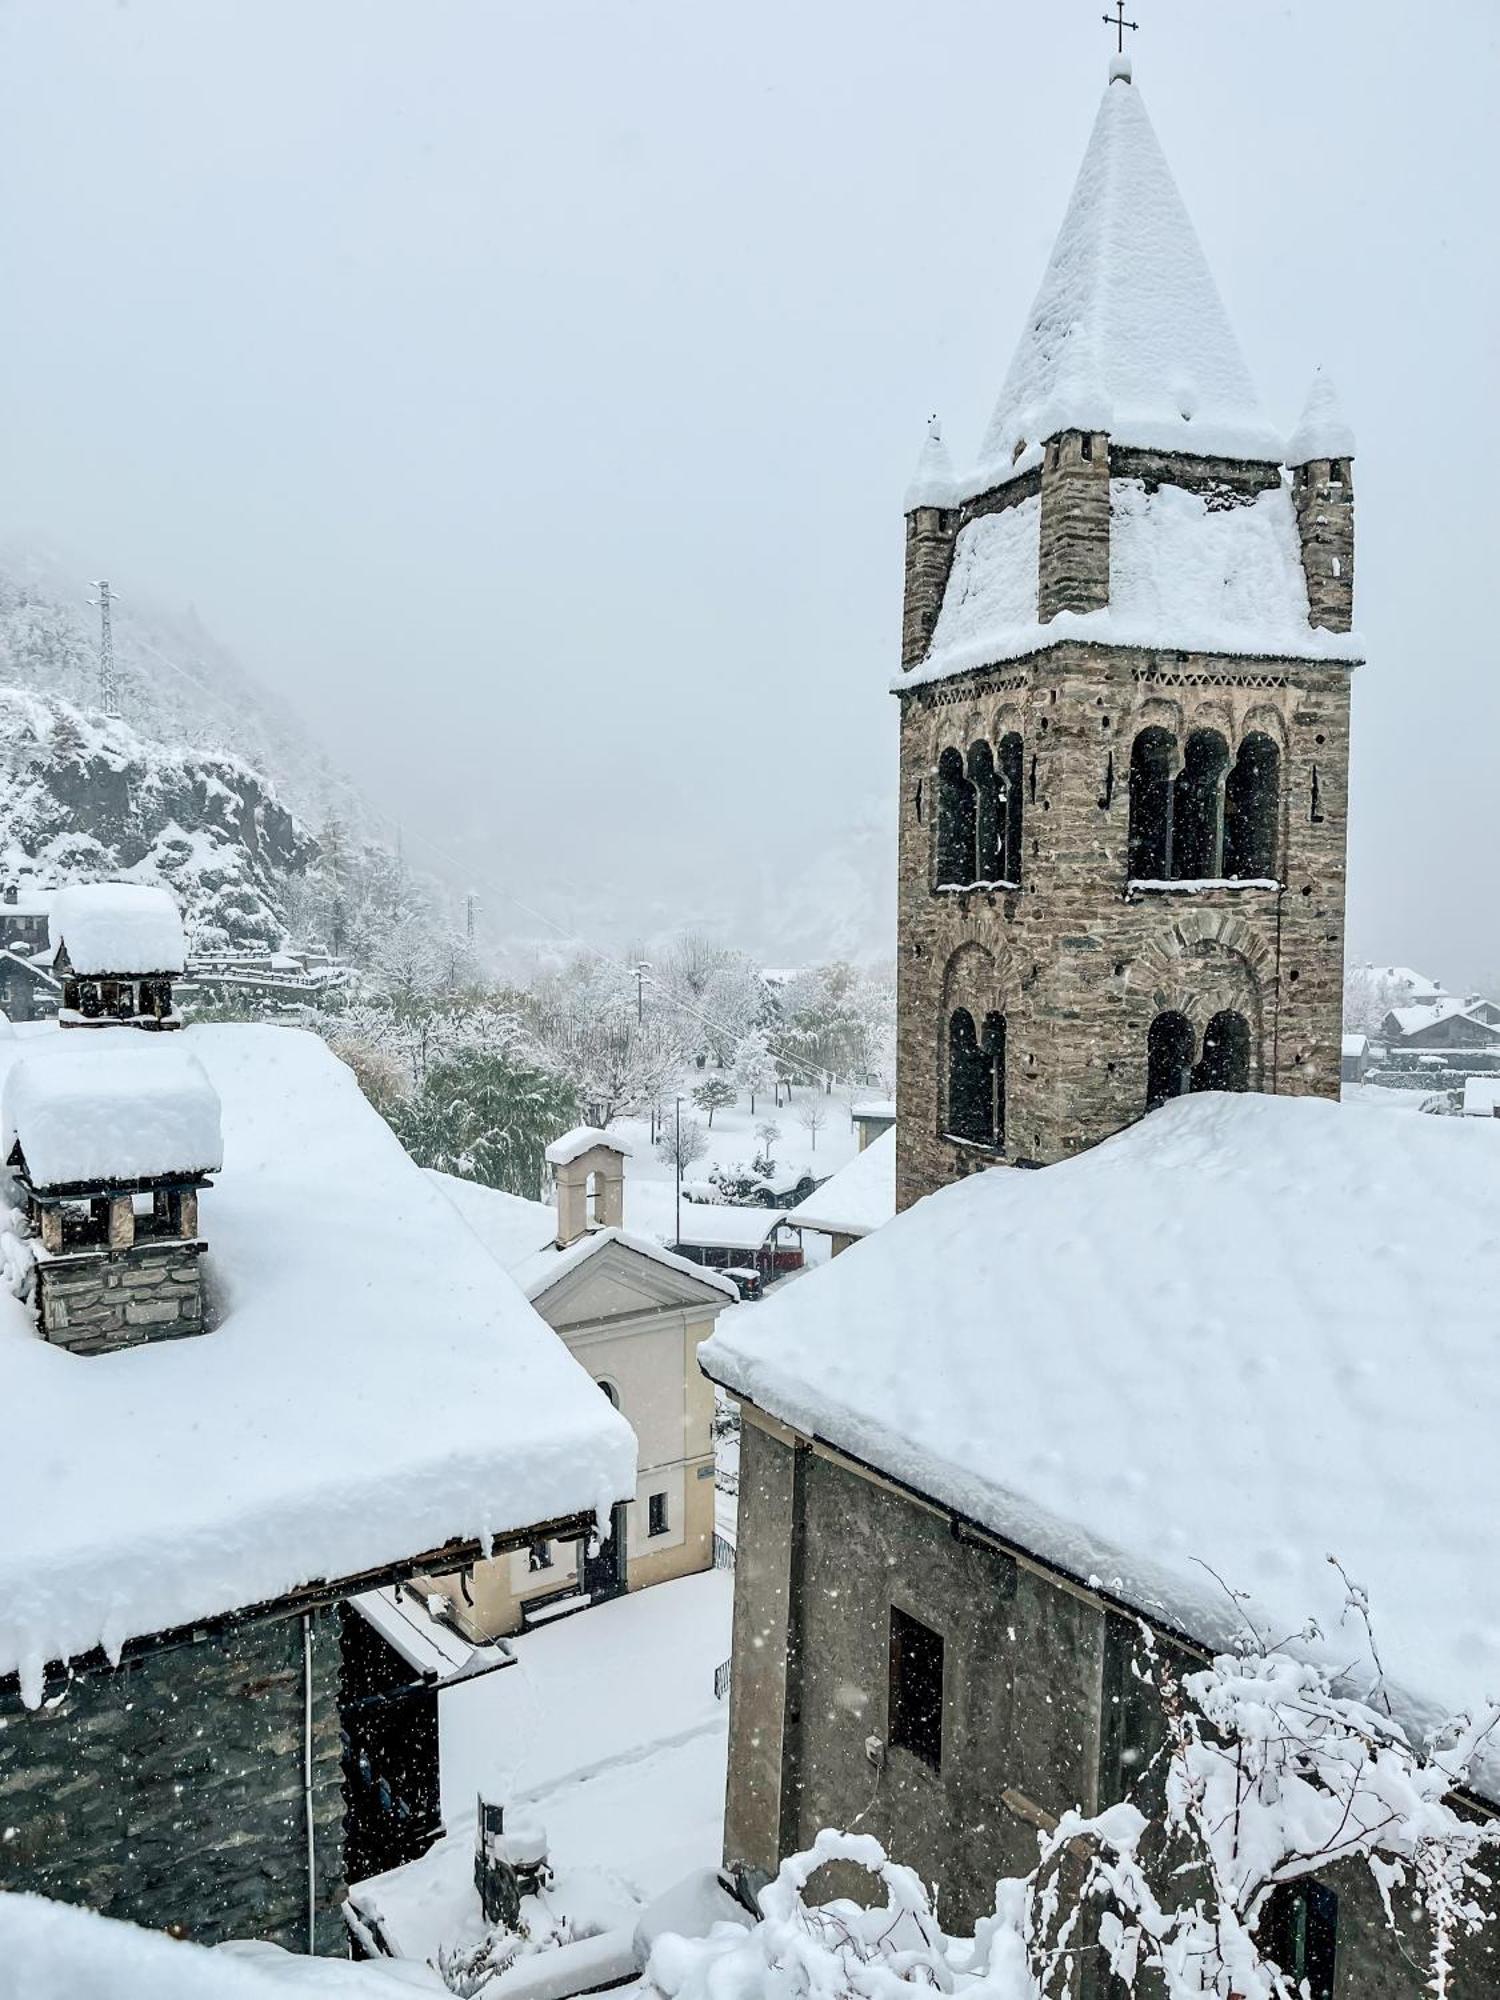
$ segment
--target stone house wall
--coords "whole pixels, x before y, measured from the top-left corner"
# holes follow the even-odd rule
[[[898,914],[898,1206],[996,1157],[943,1138],[948,1014],[957,1006],[1003,1013],[1007,1024],[1007,1150],[1009,1160],[1048,1165],[1096,1143],[1144,1111],[1148,1028],[1158,1011],[1178,1007],[1201,1030],[1220,1007],[1242,1012],[1252,1027],[1252,1088],[1334,1097],[1339,1089],[1349,707],[1348,668],[1286,661],[1245,661],[1068,643],[1024,661],[902,692]],[[1233,751],[1252,728],[1271,735],[1281,748],[1280,888],[1149,891],[1127,897],[1131,743],[1152,723],[1171,729],[1181,743],[1195,727],[1217,728]],[[1025,744],[1021,889],[958,891],[936,889],[937,763],[942,750],[1017,731]]]
[[[1121,1796],[1110,1655],[1131,1628],[1104,1601],[820,1449],[796,1443],[749,1410],[744,1411],[724,1863],[744,1889],[753,1889],[786,1854],[808,1846],[821,1828],[859,1826],[936,1888],[945,1928],[964,1933],[993,1909],[996,1878],[1029,1871],[1036,1861],[1036,1830],[1070,1807],[1096,1810]],[[904,1748],[889,1747],[878,1769],[866,1755],[866,1738],[890,1739],[888,1618],[892,1605],[919,1619],[944,1639],[943,1755],[937,1773]],[[1340,1897],[1336,2000],[1419,2000],[1424,1978],[1389,1939],[1368,1871],[1354,1866],[1319,1877]],[[869,1877],[839,1868],[815,1875],[809,1895],[869,1898]],[[1492,1987],[1484,1947],[1465,1948],[1454,1990],[1484,1992]],[[1108,2000],[1108,1982],[1088,1975],[1080,2000]],[[1407,1930],[1406,1945],[1419,1959],[1425,1943],[1419,1930]]]
[[[0,1687],[0,1889],[31,1891],[208,1944],[232,1937],[268,1939],[295,1951],[307,1949],[308,1890],[304,1782],[303,1620],[292,1616],[206,1631],[189,1642],[127,1660],[118,1668],[90,1667],[67,1685],[52,1678],[43,1708],[25,1709],[14,1679]],[[336,1612],[312,1613],[314,1826],[316,1839],[318,1951],[342,1956],[343,1799],[337,1695],[340,1654]]]

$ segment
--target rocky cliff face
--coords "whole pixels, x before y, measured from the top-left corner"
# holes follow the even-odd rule
[[[8,879],[31,877],[46,883],[114,877],[162,883],[178,896],[196,946],[254,949],[277,946],[286,927],[288,897],[316,855],[315,843],[260,774],[238,758],[147,738],[124,722],[91,714],[56,695],[0,687],[0,867]]]

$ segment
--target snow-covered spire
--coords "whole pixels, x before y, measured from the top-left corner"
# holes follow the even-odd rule
[[[1287,442],[1284,462],[1291,467],[1302,466],[1313,460],[1328,460],[1353,458],[1356,448],[1354,432],[1345,416],[1331,378],[1320,368],[1315,374],[1298,424]]]
[[[908,512],[919,506],[948,506],[953,504],[953,465],[943,440],[939,418],[935,415],[930,418],[922,447],[905,495],[903,511]]]
[[[1124,57],[1117,57],[1048,267],[1015,354],[981,451],[982,470],[1008,472],[1023,445],[1034,447],[1064,429],[1105,430],[1119,443],[1149,448],[1280,461],[1282,441],[1267,420],[1203,253]]]

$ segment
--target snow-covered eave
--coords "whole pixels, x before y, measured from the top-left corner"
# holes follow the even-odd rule
[[[1046,1578],[1062,1581],[1102,1605],[1132,1619],[1145,1617],[1160,1635],[1206,1657],[1243,1640],[1247,1626],[1280,1632],[1275,1613],[1241,1592],[1228,1600],[1219,1581],[1206,1571],[1203,1586],[1191,1586],[1156,1562],[1129,1557],[1099,1537],[994,1483],[988,1488],[994,1504],[978,1517],[963,1507],[958,1486],[941,1462],[913,1452],[906,1439],[886,1427],[862,1420],[863,1454],[841,1442],[836,1426],[819,1429],[813,1407],[789,1393],[768,1395],[755,1370],[713,1337],[699,1349],[699,1367],[708,1380],[778,1425],[924,1507],[946,1514],[955,1524],[992,1542],[998,1550]],[[1450,1710],[1393,1684],[1386,1684],[1395,1718],[1417,1739],[1447,1722]],[[1472,1787],[1463,1793],[1487,1810],[1500,1809],[1500,1750],[1499,1746],[1475,1764]],[[1325,1642],[1320,1649],[1295,1639],[1283,1642],[1293,1653],[1303,1646],[1336,1675],[1347,1666],[1347,1657]]]
[[[1106,434],[1110,451],[1147,451],[1206,466],[1228,461],[1280,478],[1286,462],[1281,438],[1268,431],[1239,431],[1230,427],[1181,430],[1144,422],[1113,428],[1080,421],[1053,424],[1043,442],[1029,445],[1013,459],[976,465],[954,474],[946,481],[930,475],[908,487],[902,510],[908,513],[919,507],[957,508],[1006,488],[1043,467],[1046,446],[1072,431]]]
[[[612,1227],[593,1230],[562,1250],[544,1248],[525,1260],[526,1265],[537,1264],[537,1270],[524,1269],[517,1275],[524,1298],[533,1304],[558,1282],[608,1245],[616,1244],[702,1286],[706,1290],[738,1302],[740,1295],[731,1281],[672,1252],[650,1238],[620,1228]]]
[[[70,1676],[117,1668],[122,1662],[201,1640],[208,1633],[323,1608],[369,1592],[408,1582],[416,1576],[448,1573],[501,1554],[527,1548],[540,1539],[576,1540],[595,1532],[599,1517],[596,1507],[587,1508],[493,1534],[462,1534],[413,1554],[339,1577],[306,1579],[248,1603],[231,1601],[208,1605],[188,1623],[109,1636],[83,1653],[60,1653],[42,1661],[33,1656],[0,1671],[0,1692],[19,1688],[26,1708],[39,1705],[33,1697],[54,1673],[67,1672]]]
[[[1292,665],[1321,664],[1357,667],[1367,658],[1362,636],[1309,628],[1305,642],[1280,639],[1261,643],[1223,630],[1179,630],[1167,636],[1112,618],[1107,610],[1083,614],[1061,611],[1046,626],[1039,623],[1014,628],[934,656],[891,678],[890,691],[899,695],[912,687],[928,685],[1037,656],[1067,644],[1153,654],[1174,653],[1217,659],[1246,660]]]

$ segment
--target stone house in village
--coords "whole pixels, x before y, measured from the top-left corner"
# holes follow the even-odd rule
[[[325,1952],[343,1949],[339,1904],[351,1851],[361,1870],[411,1857],[436,1833],[436,1735],[408,1731],[406,1697],[432,1688],[352,1602],[382,1586],[548,1539],[581,1537],[635,1486],[630,1430],[365,1102],[354,1079],[314,1036],[272,1027],[208,1026],[145,1034],[177,1020],[169,979],[176,916],[165,896],[105,887],[70,892],[52,923],[69,978],[113,988],[114,1023],[81,1031],[92,997],[80,991],[63,1017],[0,1043],[4,1152],[25,1230],[6,1235],[0,1299],[0,1824],[0,1888],[30,1890],[205,1941],[246,1935]],[[440,1420],[411,1423],[413,1383],[420,1382]]]
[[[714,1396],[697,1363],[697,1348],[712,1330],[719,1312],[739,1296],[728,1279],[664,1250],[654,1239],[623,1227],[627,1145],[610,1132],[579,1127],[547,1148],[556,1188],[556,1207],[439,1174],[431,1177],[636,1434],[638,1460],[634,1496],[615,1504],[609,1537],[591,1549],[585,1538],[547,1537],[456,1574],[433,1576],[428,1587],[446,1599],[445,1616],[470,1640],[486,1642],[635,1589],[712,1567],[714,1559]]]
[[[1416,1723],[1487,1693],[1499,1670],[1487,1441],[1500,1414],[1492,1357],[1500,1162],[1484,1128],[1337,1107],[1342,949],[1353,554],[1352,437],[1323,383],[1287,444],[1268,425],[1125,59],[1116,61],[1064,223],[974,473],[955,476],[934,428],[908,499],[902,670],[896,1220],[705,1344],[702,1364],[744,1414],[725,1865],[746,1895],[822,1827],[859,1825],[936,1887],[946,1929],[962,1931],[991,1909],[996,1877],[1032,1866],[1038,1828],[1128,1794],[1163,1738],[1161,1709],[1131,1668],[1138,1617],[1188,1660],[1228,1641],[1241,1609],[1280,1636],[1313,1616],[1351,1657],[1330,1550],[1370,1589],[1398,1711]],[[1423,1979],[1384,1933],[1370,1877],[1340,1870],[1277,1898],[1283,1964],[1315,2000],[1415,2000]],[[1473,1808],[1500,1807],[1500,1768]]]

